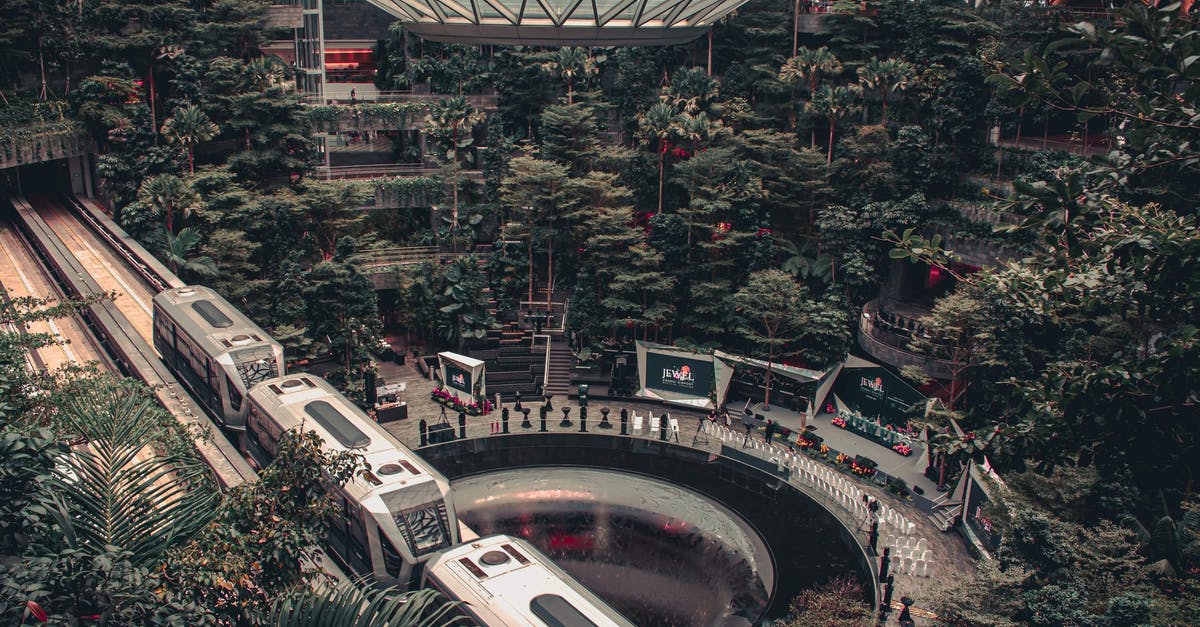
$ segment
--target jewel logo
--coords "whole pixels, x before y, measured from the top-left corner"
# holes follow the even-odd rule
[[[683,365],[677,369],[667,368],[663,368],[662,379],[663,383],[672,384],[681,387],[690,388],[694,386],[695,380],[689,365]]]
[[[881,377],[877,377],[873,380],[863,376],[860,381],[860,388],[870,396],[877,398],[882,397],[884,393],[883,386],[883,382]]]

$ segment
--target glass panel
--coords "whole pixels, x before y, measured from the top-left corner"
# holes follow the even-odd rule
[[[550,627],[597,627],[595,623],[590,620],[561,596],[550,594],[544,594],[533,598],[530,602],[530,610]]]
[[[216,328],[226,328],[232,326],[233,322],[214,305],[208,301],[196,301],[191,303],[191,307],[209,324]]]
[[[360,448],[368,446],[371,442],[370,438],[356,427],[332,405],[325,401],[312,401],[305,406],[305,411],[323,428],[327,431],[343,446],[347,448]]]

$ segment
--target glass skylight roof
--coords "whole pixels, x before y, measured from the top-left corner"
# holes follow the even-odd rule
[[[412,32],[435,41],[521,45],[664,45],[686,42],[701,35],[715,22],[741,6],[747,0],[368,0],[373,4],[395,16]]]

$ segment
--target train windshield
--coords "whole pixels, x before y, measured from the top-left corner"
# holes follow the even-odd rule
[[[279,376],[278,364],[271,346],[260,346],[233,351],[229,354],[246,389],[261,381]]]

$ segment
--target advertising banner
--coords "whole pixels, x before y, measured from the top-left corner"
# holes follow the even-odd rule
[[[447,361],[445,365],[446,375],[446,379],[445,383],[447,386],[469,394],[472,394],[472,380],[471,373],[458,367],[452,363]]]
[[[713,390],[714,378],[714,361],[704,361],[647,351],[646,362],[645,387],[662,391],[699,397],[708,397]]]
[[[869,419],[879,418],[884,424],[890,423],[897,426],[905,426],[910,408],[919,404],[922,410],[926,399],[915,389],[883,367],[870,367],[866,368],[846,368],[841,371],[833,389],[838,397],[852,409]]]

